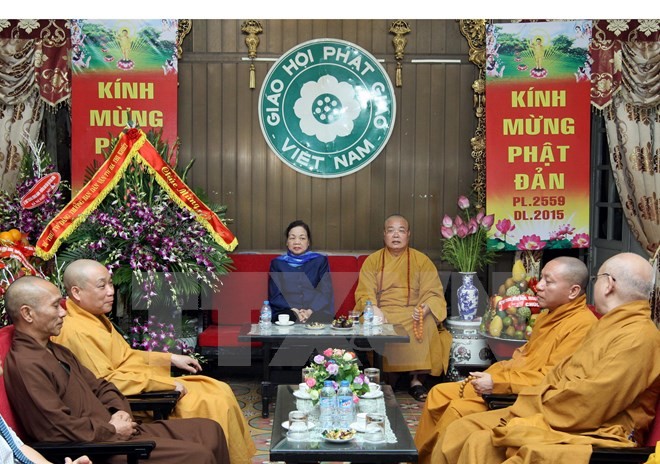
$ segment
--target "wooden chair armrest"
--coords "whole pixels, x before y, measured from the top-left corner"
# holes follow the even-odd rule
[[[148,399],[154,399],[173,398],[178,400],[180,396],[181,392],[174,390],[165,390],[163,391],[147,392],[126,396],[129,401],[133,400]]]
[[[592,453],[590,460],[590,464],[610,464],[645,463],[650,455],[655,452],[655,448],[650,446],[646,447],[630,447],[612,448],[594,447]]]
[[[484,401],[490,410],[496,409],[500,409],[505,408],[511,406],[515,402],[517,398],[517,394],[486,394],[482,396]]]
[[[126,442],[77,442],[65,443],[43,442],[29,443],[29,445],[40,453],[49,460],[53,462],[63,462],[65,457],[70,457],[74,459],[82,455],[87,455],[92,461],[104,459],[116,455],[126,455],[128,464],[136,464],[140,460],[148,459],[152,451],[157,444],[153,441],[130,441]]]
[[[153,416],[155,420],[163,420],[167,419],[175,407],[180,396],[180,392],[173,390],[167,390],[169,391],[149,392],[133,395],[127,397],[132,411],[153,411]]]

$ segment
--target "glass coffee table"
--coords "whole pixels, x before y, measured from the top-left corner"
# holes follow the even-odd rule
[[[382,386],[383,396],[377,408],[386,414],[388,425],[387,442],[374,444],[363,441],[358,437],[354,440],[347,443],[333,443],[327,442],[320,437],[320,431],[310,433],[310,440],[293,442],[287,439],[286,430],[281,424],[288,420],[288,413],[302,405],[294,395],[298,386],[286,385],[279,385],[277,390],[276,403],[270,447],[270,460],[291,463],[304,463],[326,461],[339,461],[357,463],[363,463],[384,462],[388,463],[417,462],[418,454],[408,426],[402,414],[391,387],[387,385]]]
[[[382,369],[382,354],[387,343],[409,343],[410,337],[401,325],[384,324],[365,330],[362,325],[346,330],[335,330],[327,323],[317,330],[310,330],[306,325],[298,324],[282,327],[275,324],[265,329],[256,324],[243,326],[237,340],[245,342],[259,341],[264,345],[262,389],[262,417],[269,417],[269,405],[273,386],[270,381],[271,366],[304,366],[307,362],[309,356],[315,352],[320,352],[329,347],[345,349],[356,352],[366,351],[373,354],[374,366]],[[271,349],[278,347],[276,355],[271,358]]]

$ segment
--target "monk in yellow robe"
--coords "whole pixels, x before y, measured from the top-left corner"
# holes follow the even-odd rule
[[[539,305],[549,311],[539,315],[528,342],[514,352],[512,359],[495,363],[483,372],[471,372],[475,379],[464,387],[463,398],[459,398],[461,382],[441,383],[432,388],[425,404],[415,436],[415,441],[419,454],[419,463],[430,462],[431,454],[438,438],[450,423],[468,414],[487,411],[487,407],[480,395],[485,394],[518,394],[524,387],[538,384],[552,367],[573,353],[580,344],[597,319],[586,305],[585,291],[588,281],[588,270],[583,262],[574,257],[560,257],[550,261],[544,266],[537,288]]]
[[[574,354],[553,368],[539,385],[525,388],[520,392],[517,401],[509,408],[470,415],[450,424],[434,448],[432,458],[433,463],[469,463],[546,464],[560,462],[587,464],[593,447],[634,446],[642,442],[653,418],[660,389],[660,333],[650,317],[649,297],[652,287],[652,266],[643,258],[633,253],[622,253],[607,260],[594,277],[594,295],[596,307],[603,316],[592,328]]]
[[[63,279],[68,295],[66,306],[68,313],[60,334],[52,340],[69,348],[86,368],[91,370],[96,376],[112,383],[125,395],[175,389],[181,392],[181,396],[170,418],[211,418],[221,425],[225,434],[232,464],[249,463],[256,450],[247,422],[231,389],[226,383],[201,375],[191,375],[173,378],[171,374],[171,365],[194,374],[202,370],[198,361],[191,357],[177,354],[133,350],[114,327],[106,315],[111,310],[114,298],[114,290],[110,273],[102,264],[92,260],[76,260],[66,268]]]
[[[384,248],[370,255],[365,261],[361,269],[355,295],[356,311],[362,311],[368,299],[375,305],[375,315],[383,318],[384,322],[403,325],[411,338],[408,344],[390,344],[385,347],[384,357],[384,371],[389,372],[407,372],[411,374],[410,394],[418,401],[425,401],[427,392],[422,383],[423,376],[429,373],[439,377],[448,367],[451,336],[441,323],[447,318],[446,303],[443,290],[436,267],[426,255],[409,247],[410,230],[408,221],[400,215],[392,215],[384,223]],[[413,323],[416,318],[423,319],[423,335],[421,340],[416,339],[413,329]],[[421,309],[421,315],[414,311],[418,305]]]

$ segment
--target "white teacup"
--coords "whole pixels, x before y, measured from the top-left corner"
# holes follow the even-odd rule
[[[380,325],[384,322],[383,321],[382,317],[378,316],[374,316],[372,324],[375,325]]]
[[[364,430],[366,426],[366,417],[367,413],[363,412],[356,414],[356,421],[355,421],[358,427],[362,430]]]
[[[381,385],[372,382],[368,384],[371,393],[375,393],[381,390]]]
[[[302,393],[306,393],[305,394],[309,392],[309,386],[304,382],[300,383],[299,382],[299,386],[298,390]]]
[[[278,315],[278,322],[281,324],[288,324],[290,319],[289,315],[287,314],[282,314]]]

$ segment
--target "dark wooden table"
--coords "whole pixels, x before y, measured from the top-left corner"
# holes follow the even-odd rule
[[[312,330],[301,324],[295,324],[288,326],[281,326],[274,324],[269,328],[264,329],[257,324],[243,326],[238,339],[245,342],[256,341],[262,342],[264,354],[263,365],[262,398],[262,417],[268,417],[270,400],[272,387],[270,379],[270,373],[271,367],[285,366],[305,366],[311,354],[315,352],[323,352],[327,347],[345,349],[356,352],[373,352],[374,366],[382,370],[382,354],[387,343],[406,343],[411,340],[402,325],[384,324],[365,330],[363,326],[342,330],[333,329],[329,323],[321,329]],[[271,359],[271,350],[276,347],[279,349]]]
[[[296,408],[296,399],[292,394],[298,386],[284,385],[279,385],[277,390],[276,405],[272,431],[270,450],[270,460],[291,463],[304,463],[326,461],[348,461],[354,463],[385,463],[418,462],[418,453],[408,426],[402,414],[391,387],[387,385],[382,386],[384,397],[385,411],[389,424],[396,439],[396,443],[382,443],[377,444],[355,441],[343,444],[328,443],[322,440],[313,440],[302,442],[290,442],[286,437],[286,431],[281,424],[288,419],[288,413]]]

